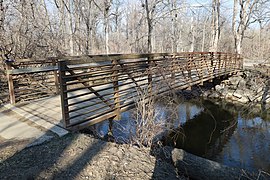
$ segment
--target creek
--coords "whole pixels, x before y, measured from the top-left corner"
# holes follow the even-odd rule
[[[258,113],[249,108],[243,108],[243,106],[237,106],[231,103],[222,102],[198,99],[191,99],[189,100],[182,100],[177,103],[172,103],[168,105],[168,103],[160,102],[155,103],[154,108],[156,113],[155,118],[155,122],[166,121],[167,126],[169,123],[170,129],[166,131],[166,135],[162,139],[163,144],[183,149],[188,152],[232,167],[238,167],[250,170],[263,170],[270,173],[270,120],[269,116]],[[113,122],[113,135],[118,142],[124,143],[128,143],[129,139],[136,131],[136,124],[133,120],[137,117],[135,110],[123,113],[120,121]],[[104,121],[96,126],[99,136],[103,137],[108,131],[108,121]]]

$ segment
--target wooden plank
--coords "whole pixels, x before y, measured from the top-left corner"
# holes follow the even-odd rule
[[[38,73],[43,72],[54,71],[58,70],[58,67],[56,66],[48,66],[44,67],[39,67],[33,68],[35,67],[27,68],[15,69],[11,69],[7,71],[7,74],[17,75],[22,74],[27,74]]]
[[[70,65],[79,64],[83,64],[91,62],[108,61],[110,61],[122,59],[134,59],[147,58],[161,56],[167,55],[171,55],[171,53],[153,53],[151,54],[122,54],[104,55],[95,55],[81,56],[75,61],[71,59],[73,58],[68,58],[71,60],[68,60],[67,64]],[[67,57],[64,58],[68,59]]]
[[[150,54],[126,54],[102,55],[92,55],[80,56],[76,58],[69,57],[65,57],[63,58],[68,59],[68,65],[82,64],[94,62],[107,61],[117,60],[121,60],[125,59],[126,60],[131,59],[150,58],[158,57],[171,56],[175,55],[176,56],[180,56],[180,57],[185,55],[189,53],[152,53]],[[191,54],[193,54],[192,52]]]

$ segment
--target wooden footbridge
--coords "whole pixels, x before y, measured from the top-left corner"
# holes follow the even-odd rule
[[[159,95],[170,92],[172,90],[179,90],[186,89],[221,76],[232,74],[242,70],[243,66],[243,60],[239,55],[227,53],[199,52],[185,53],[165,53],[143,54],[127,54],[95,55],[64,57],[55,57],[43,59],[28,59],[13,61],[6,61],[7,76],[9,87],[10,100],[12,104],[18,102],[27,101],[31,102],[35,99],[56,94],[60,94],[61,99],[62,119],[62,123],[65,128],[72,130],[82,129],[87,126],[109,119],[117,120],[121,117],[120,113],[135,107],[135,103],[141,96],[148,97],[155,95]]]

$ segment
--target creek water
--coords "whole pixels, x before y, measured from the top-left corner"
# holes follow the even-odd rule
[[[163,102],[157,102],[154,107],[157,115],[155,117],[155,122],[164,121],[171,126],[172,131],[168,131],[163,140],[164,145],[168,145],[183,149],[193,154],[233,167],[238,167],[250,170],[263,170],[269,173],[270,169],[270,118],[266,116],[262,116],[251,109],[247,109],[228,103],[217,103],[207,100],[193,99],[195,100],[186,100],[175,103],[167,104]],[[133,110],[122,114],[121,120],[113,123],[113,133],[118,142],[128,142],[129,138],[136,132],[136,125],[134,121],[136,114]],[[104,136],[108,131],[108,123],[106,121],[97,125],[97,131],[100,136]]]

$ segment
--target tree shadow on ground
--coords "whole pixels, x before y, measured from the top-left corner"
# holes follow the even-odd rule
[[[65,179],[73,179],[79,175],[84,168],[93,158],[96,155],[106,146],[106,142],[94,139],[91,138],[91,141],[83,142],[78,142],[80,134],[67,134],[64,137],[58,138],[46,143],[32,147],[24,149],[6,160],[0,163],[0,179]]]

